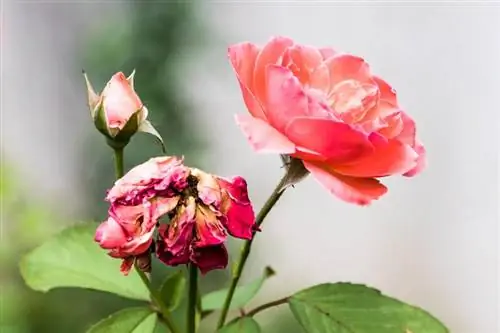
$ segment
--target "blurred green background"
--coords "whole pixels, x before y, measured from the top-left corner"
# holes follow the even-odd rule
[[[193,2],[180,2],[162,3],[130,1],[126,18],[110,17],[87,37],[82,44],[81,59],[76,59],[87,72],[96,90],[101,90],[113,73],[123,71],[127,76],[133,69],[137,70],[135,85],[137,92],[150,111],[150,119],[167,143],[168,154],[184,155],[188,164],[204,168],[208,167],[204,162],[204,153],[208,147],[207,143],[190,119],[192,105],[178,90],[179,73],[176,59],[185,52],[184,48],[195,46],[201,49],[197,50],[189,49],[190,53],[199,51],[210,44],[212,38],[192,15]],[[59,289],[43,294],[29,290],[24,284],[19,274],[18,263],[22,255],[64,227],[77,222],[60,215],[56,207],[36,199],[29,184],[23,182],[23,177],[16,173],[16,166],[2,158],[0,187],[2,223],[2,241],[0,247],[0,256],[2,267],[0,274],[0,312],[1,316],[0,331],[4,333],[52,333],[83,332],[93,323],[119,309],[139,303],[97,291],[74,289]],[[85,193],[85,220],[101,221],[105,217],[107,208],[103,199],[106,190],[114,180],[114,173],[112,169],[112,156],[102,137],[95,131],[76,149],[80,150],[81,176],[86,187],[77,189]],[[159,148],[151,137],[139,133],[133,139],[125,151],[126,168],[133,166],[160,152]],[[285,314],[263,324],[266,332],[292,332],[299,330]],[[218,271],[207,275],[202,281],[202,290],[209,291],[222,287],[228,278],[228,272]],[[169,269],[160,265],[155,265],[154,282],[158,284]],[[274,314],[284,312],[279,310],[271,310]],[[214,328],[201,330],[205,332],[212,332]],[[213,326],[214,318],[208,320]]]

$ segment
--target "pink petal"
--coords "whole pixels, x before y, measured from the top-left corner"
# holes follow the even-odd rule
[[[288,67],[299,80],[303,84],[307,84],[310,80],[311,73],[322,63],[323,59],[321,54],[318,49],[309,46],[301,45],[293,45],[292,47],[288,48],[284,55],[289,57],[288,58],[289,63],[287,64],[283,59],[283,66]]]
[[[221,245],[200,248],[196,248],[192,254],[191,259],[193,262],[200,270],[203,275],[214,269],[225,269],[228,263],[228,254],[225,247],[222,243]]]
[[[358,81],[361,83],[372,82],[369,65],[362,58],[347,54],[339,54],[325,61],[325,65],[329,68],[331,85],[332,90],[338,83],[348,80],[353,80]]]
[[[268,99],[267,110],[267,116],[270,123],[278,130],[283,132],[288,123],[294,118],[309,115],[309,102],[308,97],[303,90],[302,85],[289,69],[279,66],[272,65],[267,67],[267,95]]]
[[[376,200],[387,192],[387,188],[377,180],[373,178],[359,178],[344,176],[331,171],[329,166],[325,164],[315,164],[307,162],[304,162],[304,166],[310,171],[314,178],[324,186],[330,192],[346,202],[353,203],[360,205],[366,205],[370,204],[372,200]]]
[[[394,139],[387,140],[378,134],[372,133],[370,139],[374,147],[374,151],[370,154],[363,156],[348,164],[334,166],[335,171],[344,175],[358,177],[380,177],[395,174],[402,174],[416,166],[416,160],[418,156],[410,146]]]
[[[140,226],[140,222],[139,219],[142,218],[147,208],[142,204],[135,206],[128,206],[117,204],[112,204],[110,207],[108,212],[110,217],[114,219],[118,223],[125,229],[128,234],[135,234]]]
[[[372,148],[366,134],[359,131],[347,124],[327,119],[302,117],[293,119],[286,129],[286,133],[289,139],[297,145],[305,148],[314,152],[328,160],[337,161],[346,161],[357,157],[364,153]]]
[[[260,119],[245,115],[236,115],[236,122],[245,135],[255,152],[285,154],[292,154],[295,150],[295,146],[289,139],[267,123]]]
[[[373,79],[376,83],[379,89],[380,93],[380,99],[388,102],[394,105],[398,105],[398,103],[395,89],[390,86],[387,82],[380,78],[376,76],[371,77],[373,78]]]
[[[236,73],[243,96],[244,101],[250,113],[256,118],[265,119],[265,113],[260,103],[255,97],[253,89],[253,78],[256,59],[260,49],[256,45],[249,43],[241,43],[231,46],[228,51],[228,52],[231,63]]]
[[[266,69],[267,65],[278,64],[284,53],[287,48],[293,45],[293,40],[285,37],[279,37],[279,36],[271,39],[263,48],[257,57],[254,71],[253,92],[257,99],[265,106],[267,100],[266,95]]]
[[[332,48],[326,47],[324,48],[320,48],[319,50],[323,58],[323,60],[325,60],[336,55],[338,53]]]
[[[133,114],[142,108],[142,103],[125,76],[121,71],[112,77],[102,92],[103,105],[109,127],[122,129],[123,127]]]
[[[401,117],[403,125],[403,128],[399,135],[396,138],[404,143],[405,143],[411,146],[415,146],[416,128],[414,120],[404,112],[401,112]]]
[[[100,246],[105,249],[110,249],[115,248],[121,246],[127,242],[127,236],[121,225],[117,223],[111,216],[108,220],[100,224],[97,229],[95,235],[94,240],[99,243]]]
[[[410,177],[412,177],[418,174],[424,169],[425,169],[427,165],[426,152],[425,148],[422,144],[418,143],[415,146],[415,151],[418,155],[417,161],[417,165],[414,168],[403,174],[403,176]]]
[[[182,252],[186,251],[189,247],[193,238],[193,229],[195,225],[196,204],[194,198],[190,197],[187,203],[179,208],[176,215],[173,217],[168,225],[161,225],[159,229],[160,235],[165,243],[168,250],[175,256]]]

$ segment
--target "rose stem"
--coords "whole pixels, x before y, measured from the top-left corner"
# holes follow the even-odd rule
[[[161,316],[169,329],[173,333],[179,333],[179,331],[174,324],[169,311],[161,299],[161,298],[151,285],[149,278],[136,264],[134,266],[138,274],[143,282],[150,292],[151,298],[157,305],[161,312]],[[113,148],[114,152],[115,170],[116,178],[119,179],[124,176],[124,152],[123,154],[124,148],[122,147],[120,148]]]
[[[221,328],[224,324],[238,283],[241,277],[244,266],[249,256],[253,240],[255,237],[255,233],[253,238],[249,240],[246,240],[241,250],[240,256],[233,274],[230,286],[218,321],[217,328]],[[283,194],[285,189],[283,185],[288,181],[288,175],[286,172],[285,174],[269,197],[256,217],[256,225],[260,226],[268,214]]]

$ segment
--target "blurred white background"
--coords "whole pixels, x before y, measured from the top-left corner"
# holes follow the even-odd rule
[[[279,178],[281,170],[278,156],[254,154],[233,121],[233,114],[246,112],[235,78],[226,56],[227,45],[245,40],[263,44],[273,35],[286,35],[301,43],[334,48],[363,56],[377,73],[397,88],[401,103],[417,122],[420,137],[427,147],[429,166],[425,172],[413,179],[399,178],[386,179],[390,193],[370,206],[361,208],[346,204],[331,196],[310,177],[286,194],[265,223],[247,270],[246,280],[259,276],[264,266],[271,265],[279,274],[268,283],[261,299],[282,296],[313,283],[341,280],[366,283],[394,296],[423,307],[441,319],[456,333],[499,333],[498,181],[500,58],[500,3],[448,2],[351,3],[282,1],[278,2],[207,1],[197,9],[199,17],[207,21],[222,40],[208,52],[187,56],[184,66],[188,74],[184,82],[187,94],[197,102],[200,120],[215,147],[209,154],[216,173],[229,175],[237,173],[246,177],[256,206],[260,206]],[[83,112],[85,100],[83,81],[76,81],[70,58],[84,33],[93,22],[120,8],[120,3],[112,1],[60,3],[6,1],[3,8],[2,37],[2,150],[11,158],[17,160],[23,173],[37,191],[65,200],[66,209],[78,209],[78,177],[72,147],[89,129],[88,114]]]

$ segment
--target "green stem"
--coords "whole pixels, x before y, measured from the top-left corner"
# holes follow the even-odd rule
[[[245,242],[241,250],[240,256],[236,266],[226,298],[218,321],[217,327],[218,329],[224,326],[236,288],[241,277],[244,267],[249,256],[253,240],[255,236],[252,239]],[[263,206],[256,218],[256,225],[261,227],[261,225],[268,214],[280,198],[284,192],[284,185],[289,180],[289,176],[286,172],[285,174]]]
[[[124,173],[124,148],[114,148],[114,153],[115,171],[116,179],[123,177]]]
[[[198,308],[198,269],[196,265],[190,264],[188,270],[189,268],[189,282],[188,299],[187,322],[187,333],[196,333],[196,316]]]
[[[289,299],[289,297],[285,297],[285,298],[280,299],[267,303],[261,305],[250,311],[246,313],[246,316],[252,317],[253,316],[260,312],[269,308],[281,305],[287,303]]]
[[[176,327],[171,317],[170,312],[166,306],[161,299],[161,298],[151,285],[149,277],[135,263],[134,266],[142,281],[150,292],[151,298],[161,312],[161,316],[167,326],[172,333],[178,333],[180,332]],[[114,148],[115,173],[117,179],[123,177],[124,173],[124,159],[123,148]]]

